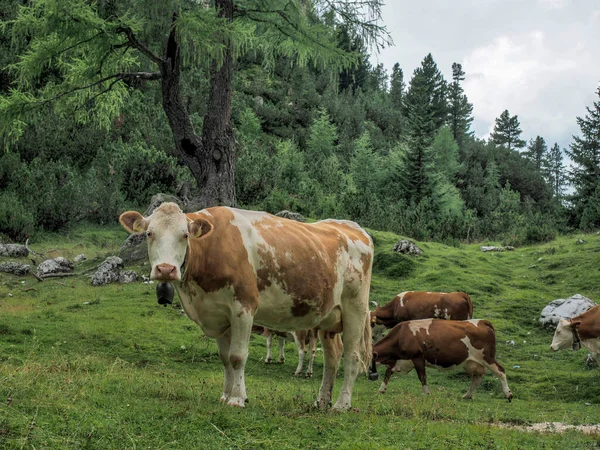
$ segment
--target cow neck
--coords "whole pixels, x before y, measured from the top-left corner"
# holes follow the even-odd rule
[[[578,351],[581,347],[581,339],[578,330],[578,326],[576,325],[577,326],[572,326],[570,327],[572,331],[573,335],[573,342],[572,346],[573,350]],[[570,319],[571,324],[572,323],[572,319]]]

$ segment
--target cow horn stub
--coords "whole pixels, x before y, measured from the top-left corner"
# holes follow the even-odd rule
[[[173,303],[174,293],[174,289],[171,283],[162,282],[157,284],[156,289],[157,300],[160,305],[166,306]]]

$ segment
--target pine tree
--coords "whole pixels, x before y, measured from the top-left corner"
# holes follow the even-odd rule
[[[468,100],[461,85],[465,78],[465,73],[462,69],[461,64],[453,63],[452,67],[453,77],[453,81],[450,85],[448,94],[449,106],[449,125],[453,134],[454,138],[460,147],[467,136],[471,135],[470,126],[473,120],[472,114],[473,106]]]
[[[535,139],[531,139],[529,143],[527,151],[525,153],[525,157],[531,161],[532,161],[537,170],[540,171],[542,170],[542,165],[544,160],[547,156],[548,149],[544,138],[538,135]]]
[[[405,86],[404,79],[403,70],[400,68],[399,63],[395,63],[393,67],[390,84],[390,98],[392,105],[395,109],[402,109],[404,105]]]
[[[490,137],[495,144],[503,146],[510,150],[522,148],[526,145],[525,141],[519,138],[522,132],[520,128],[520,124],[516,115],[511,117],[507,109],[496,119],[494,130]]]
[[[575,207],[575,212],[581,227],[588,228],[600,226],[600,216],[594,213],[598,209],[592,200],[600,193],[600,86],[597,90],[599,101],[594,102],[592,107],[587,107],[587,113],[585,117],[577,117],[577,123],[581,130],[581,136],[575,136],[567,153],[573,161],[573,165],[569,175],[575,189],[572,199]]]
[[[564,185],[566,181],[566,168],[563,162],[563,153],[557,142],[546,154],[542,162],[542,172],[550,185],[552,189],[553,195],[555,198],[560,200],[563,196],[564,190]]]

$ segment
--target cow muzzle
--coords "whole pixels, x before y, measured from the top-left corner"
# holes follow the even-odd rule
[[[153,272],[152,278],[161,281],[179,281],[178,272],[176,266],[169,264],[162,263],[156,266]]]

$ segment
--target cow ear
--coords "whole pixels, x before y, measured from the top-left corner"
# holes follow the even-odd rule
[[[214,228],[212,224],[206,220],[202,218],[198,218],[188,224],[188,229],[191,235],[196,238],[202,238],[206,237],[211,234]]]
[[[581,323],[581,321],[577,320],[579,321],[571,321],[569,325],[572,328],[577,328]]]
[[[148,226],[148,222],[139,212],[133,211],[128,211],[120,215],[119,221],[121,224],[128,232],[137,234],[145,232]]]

